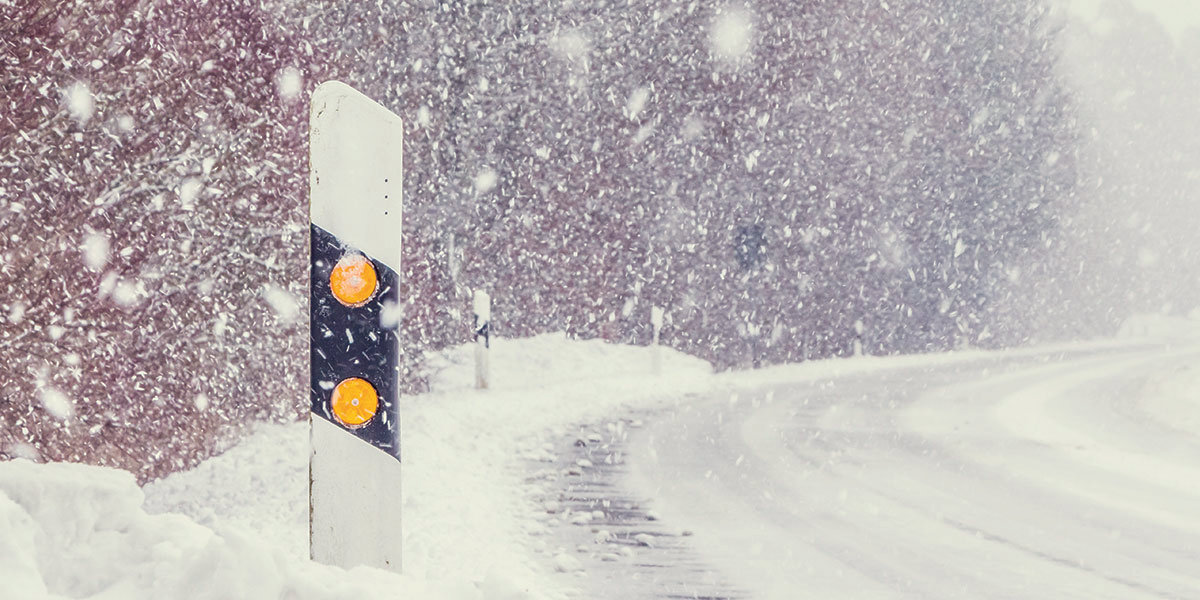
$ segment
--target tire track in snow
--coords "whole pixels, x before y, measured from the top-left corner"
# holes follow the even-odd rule
[[[662,522],[644,499],[628,493],[621,484],[626,476],[627,441],[631,432],[641,427],[644,418],[654,418],[653,412],[606,422],[601,426],[583,425],[560,441],[556,456],[560,457],[554,467],[540,469],[535,477],[552,482],[551,490],[539,499],[553,540],[561,545],[554,549],[555,568],[575,576],[581,596],[590,598],[732,600],[744,595],[726,583],[715,569],[696,554],[690,543],[692,532],[672,527]]]

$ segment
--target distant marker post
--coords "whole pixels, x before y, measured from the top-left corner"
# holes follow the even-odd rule
[[[480,289],[474,292],[473,302],[476,374],[476,388],[481,390],[490,388],[490,363],[489,365],[491,305],[490,295]]]
[[[663,325],[664,312],[663,308],[654,305],[651,309],[651,324],[652,330],[651,353],[651,367],[653,375],[659,375],[662,371],[662,355],[660,343],[660,332]]]

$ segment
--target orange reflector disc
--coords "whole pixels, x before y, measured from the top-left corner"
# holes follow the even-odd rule
[[[364,305],[374,293],[377,285],[377,274],[371,261],[361,254],[350,253],[343,256],[334,267],[330,276],[330,286],[333,294],[338,301],[348,306],[354,307]]]
[[[349,378],[340,382],[333,391],[331,401],[332,412],[336,419],[348,427],[357,427],[363,425],[372,419],[378,410],[378,396],[374,387],[364,379],[358,378]]]

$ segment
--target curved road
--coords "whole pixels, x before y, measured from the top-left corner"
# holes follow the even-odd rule
[[[774,386],[692,402],[652,421],[630,440],[626,486],[650,501],[662,522],[693,531],[692,546],[746,597],[759,599],[1034,598],[1200,599],[1200,431],[1181,414],[1198,409],[1155,399],[1147,378],[1170,365],[1200,365],[1200,350],[1088,353],[1060,359],[991,359],[949,366],[879,371],[809,383]]]

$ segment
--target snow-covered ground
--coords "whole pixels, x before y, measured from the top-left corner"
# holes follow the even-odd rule
[[[404,496],[396,509],[404,511],[404,576],[363,568],[347,572],[307,561],[308,424],[264,425],[241,445],[192,469],[139,488],[128,473],[78,465],[39,465],[22,461],[0,464],[0,581],[4,581],[4,600],[54,598],[125,600],[262,598],[298,600],[333,598],[553,598],[562,586],[550,579],[554,565],[538,556],[557,552],[543,540],[544,527],[532,519],[532,492],[525,473],[529,460],[552,460],[549,439],[571,424],[636,407],[663,404],[688,390],[705,390],[712,382],[709,364],[665,350],[661,377],[651,374],[650,349],[566,340],[561,334],[522,340],[493,340],[491,391],[474,391],[473,350],[469,345],[433,358],[435,393],[403,399]]]
[[[5,599],[79,598],[91,600],[261,598],[298,600],[334,598],[561,598],[582,594],[590,567],[586,556],[554,533],[560,519],[547,520],[543,500],[559,483],[537,475],[536,464],[559,465],[562,437],[582,425],[649,411],[677,414],[697,399],[777,385],[872,376],[922,367],[976,363],[989,360],[1046,360],[1082,348],[1111,350],[1144,344],[1161,350],[1161,340],[1108,343],[1002,353],[971,352],[890,359],[861,358],[714,376],[704,362],[665,350],[662,375],[652,375],[649,350],[550,335],[524,340],[495,340],[492,351],[493,390],[473,391],[472,348],[467,346],[434,358],[434,392],[403,400],[404,496],[396,507],[404,512],[404,575],[363,568],[347,571],[307,561],[307,424],[263,425],[244,443],[196,468],[138,488],[128,473],[77,465],[40,465],[23,461],[0,463],[0,579]],[[1141,406],[1154,418],[1194,432],[1200,428],[1200,368],[1176,362],[1164,364],[1145,377]],[[1047,418],[1040,428],[1015,437],[1037,444],[1060,433]],[[720,538],[695,524],[699,549]],[[646,430],[662,432],[665,425],[648,421]],[[654,468],[641,463],[643,485]],[[839,423],[854,422],[859,412],[848,412]],[[927,427],[955,425],[925,418]],[[689,454],[685,448],[675,447],[676,456]]]

